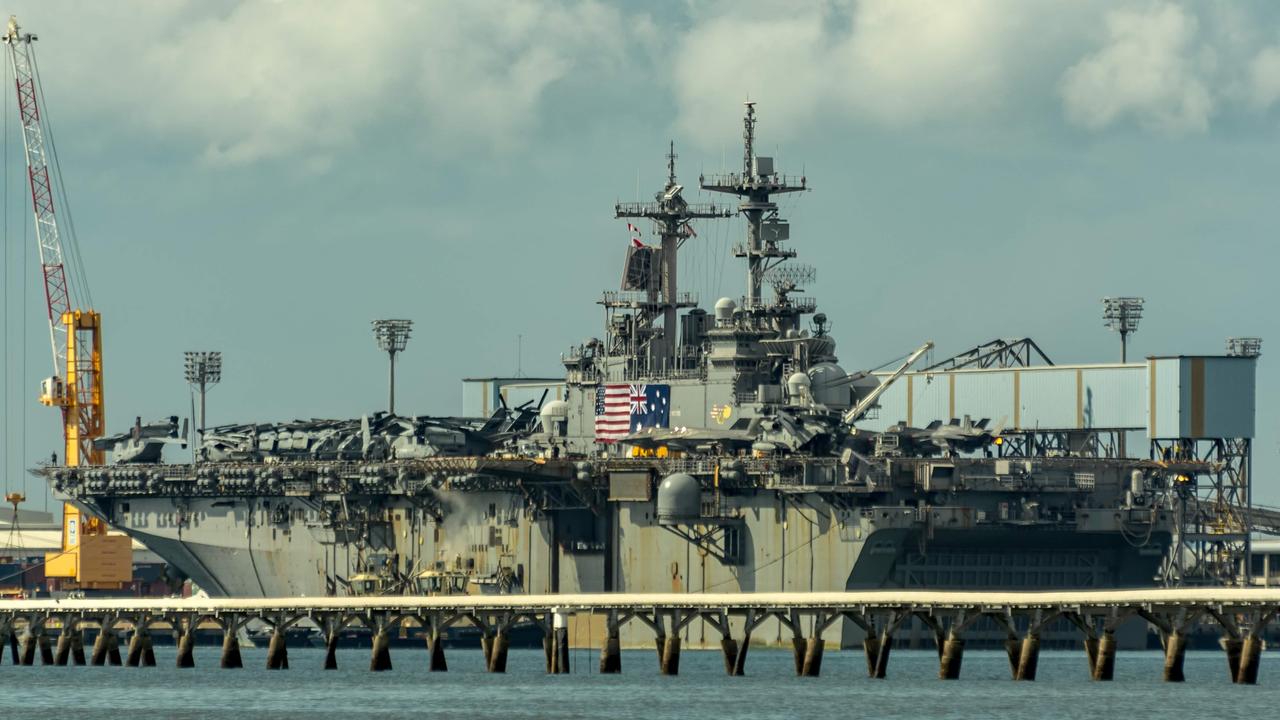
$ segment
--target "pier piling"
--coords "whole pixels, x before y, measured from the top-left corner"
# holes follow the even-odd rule
[[[71,647],[70,648],[71,632],[70,628],[64,627],[62,632],[58,638],[54,658],[54,664],[58,666],[66,666],[69,660]]]
[[[1105,630],[1098,641],[1096,660],[1093,668],[1092,679],[1096,681],[1113,681],[1117,646],[1114,630]]]
[[[727,635],[721,639],[721,647],[726,675],[733,676],[738,652],[738,643]]]
[[[179,636],[177,643],[177,649],[176,668],[195,668],[194,655],[194,623],[189,623]]]
[[[243,667],[239,642],[237,636],[237,626],[233,618],[224,629],[224,633],[220,665],[224,669],[238,669]]]
[[[0,637],[3,642],[3,645],[7,645],[9,649],[12,663],[15,665],[20,665],[20,657],[17,633],[10,627],[4,630]],[[0,646],[0,657],[4,651],[3,646]]]
[[[380,626],[373,636],[370,663],[370,671],[379,672],[392,670],[392,665],[389,648],[389,637],[384,626]]]
[[[431,623],[431,632],[427,640],[429,655],[429,672],[446,672],[448,669],[444,648],[444,637],[438,622],[434,619]]]
[[[1238,671],[1235,680],[1236,684],[1244,684],[1253,685],[1257,684],[1262,646],[1262,641],[1256,633],[1251,632],[1242,640]]]
[[[506,631],[500,629],[494,634],[491,645],[490,652],[490,657],[488,663],[488,671],[492,673],[505,673],[506,671],[509,644],[509,640]]]
[[[80,666],[84,666],[86,662],[84,643],[84,635],[83,630],[78,623],[71,633],[70,641],[71,649],[71,659],[73,665]]]
[[[55,659],[52,644],[52,640],[45,630],[42,628],[37,637],[37,641],[41,662],[41,664],[46,666],[53,665]]]
[[[1222,645],[1226,654],[1229,673],[1233,683],[1238,682],[1240,664],[1243,641],[1239,639],[1231,637],[1225,637],[1222,641]]]
[[[601,653],[599,664],[599,673],[604,674],[616,674],[621,672],[620,628],[615,624],[611,624],[608,629]]]
[[[940,659],[939,678],[946,680],[959,679],[962,665],[965,642],[953,629],[946,636],[941,646]]]
[[[1035,681],[1038,665],[1038,656],[1040,648],[1040,638],[1038,632],[1028,632],[1024,637],[1021,644],[1017,669],[1014,680],[1019,681]]]
[[[37,637],[28,630],[27,634],[24,636],[23,641],[21,659],[21,665],[26,666],[30,666],[34,664],[37,645]]]
[[[289,669],[285,630],[282,624],[277,624],[272,633],[268,644],[267,663],[267,670]]]
[[[665,637],[662,647],[660,674],[668,676],[674,676],[679,674],[681,645],[682,641],[678,633],[674,633]]]
[[[738,644],[736,657],[734,661],[732,675],[737,676],[745,676],[745,663],[750,645],[751,641],[751,633],[746,631],[742,641]]]
[[[337,631],[331,628],[325,638],[326,652],[323,664],[323,669],[328,670],[336,670],[338,667],[336,657],[336,652],[338,644],[338,635]]]
[[[1166,636],[1165,645],[1165,659],[1163,673],[1163,680],[1167,682],[1185,682],[1184,665],[1186,646],[1186,637],[1181,631],[1175,630]]]
[[[816,634],[805,641],[805,651],[800,675],[806,677],[819,677],[825,648],[824,642],[819,634]]]

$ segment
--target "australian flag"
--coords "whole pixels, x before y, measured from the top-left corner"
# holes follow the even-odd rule
[[[609,384],[598,387],[595,414],[596,441],[607,443],[615,442],[634,432],[648,428],[669,426],[670,404],[670,389],[668,385],[646,384]]]
[[[656,427],[668,428],[670,411],[670,389],[668,385],[648,384],[638,385],[634,384],[629,387],[630,397],[630,431],[634,433],[640,430]]]

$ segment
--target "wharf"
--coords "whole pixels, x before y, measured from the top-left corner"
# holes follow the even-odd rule
[[[933,631],[939,654],[939,678],[959,678],[967,630],[983,617],[1004,628],[1012,678],[1023,681],[1036,679],[1041,633],[1050,623],[1065,620],[1080,631],[1092,678],[1106,682],[1114,676],[1117,625],[1136,616],[1160,634],[1166,657],[1163,679],[1181,683],[1188,634],[1202,625],[1220,632],[1231,679],[1238,684],[1256,684],[1265,630],[1280,610],[1280,588],[1209,588],[1042,592],[881,590],[857,592],[781,593],[710,593],[327,597],[18,600],[0,604],[0,661],[6,644],[15,664],[34,665],[38,654],[43,665],[85,664],[84,630],[97,630],[91,653],[92,665],[121,664],[120,632],[131,632],[125,666],[155,665],[150,636],[156,631],[172,631],[178,642],[178,667],[194,667],[194,631],[199,627],[218,626],[224,633],[221,668],[243,667],[237,634],[255,620],[273,628],[267,654],[267,669],[287,669],[286,631],[302,621],[318,626],[326,642],[325,668],[336,668],[337,635],[347,627],[367,628],[373,639],[370,670],[391,670],[389,633],[404,627],[423,627],[430,671],[447,671],[443,635],[453,625],[479,628],[485,668],[505,673],[509,632],[516,623],[531,623],[543,631],[547,673],[569,672],[569,619],[576,615],[604,616],[606,630],[600,648],[600,673],[621,672],[620,626],[639,621],[653,632],[661,674],[678,675],[682,631],[697,620],[720,633],[726,673],[742,676],[753,630],[772,617],[791,632],[797,676],[818,676],[825,647],[820,633],[843,618],[863,629],[868,676],[885,678],[895,633],[908,618],[919,618]]]

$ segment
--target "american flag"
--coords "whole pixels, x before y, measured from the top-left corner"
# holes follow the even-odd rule
[[[668,427],[670,390],[668,385],[644,384],[606,384],[597,388],[595,411],[595,439],[602,443],[613,443],[638,430],[650,427]]]

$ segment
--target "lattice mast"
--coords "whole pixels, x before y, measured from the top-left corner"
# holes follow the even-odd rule
[[[689,204],[682,196],[683,186],[677,183],[675,164],[677,157],[672,140],[667,157],[668,178],[665,187],[657,193],[653,202],[639,203],[618,203],[615,207],[615,218],[645,218],[653,221],[656,233],[660,240],[660,263],[656,296],[652,298],[653,310],[663,318],[663,335],[655,340],[654,356],[674,359],[681,352],[677,336],[677,318],[679,309],[695,304],[690,300],[684,300],[680,297],[678,281],[678,251],[687,239],[695,235],[690,224],[693,220],[731,217],[732,212],[723,207],[712,204]]]
[[[102,464],[104,452],[93,447],[93,440],[104,434],[104,418],[101,367],[100,314],[91,309],[72,308],[72,288],[68,281],[67,258],[55,211],[56,163],[51,164],[52,148],[46,122],[41,113],[41,96],[32,49],[37,36],[21,32],[15,17],[11,17],[4,38],[13,68],[35,224],[35,229],[45,293],[54,374],[41,383],[40,403],[61,408],[63,415],[66,465]]]
[[[735,256],[747,258],[747,292],[744,303],[748,311],[756,312],[763,306],[762,287],[767,272],[779,263],[796,255],[779,243],[788,239],[788,226],[778,218],[778,207],[770,199],[772,195],[804,191],[808,189],[805,177],[796,178],[778,174],[773,170],[773,158],[754,155],[755,102],[747,101],[744,119],[744,151],[742,173],[700,178],[700,186],[705,190],[736,195],[742,198],[739,209],[748,222],[747,245],[735,248]]]

